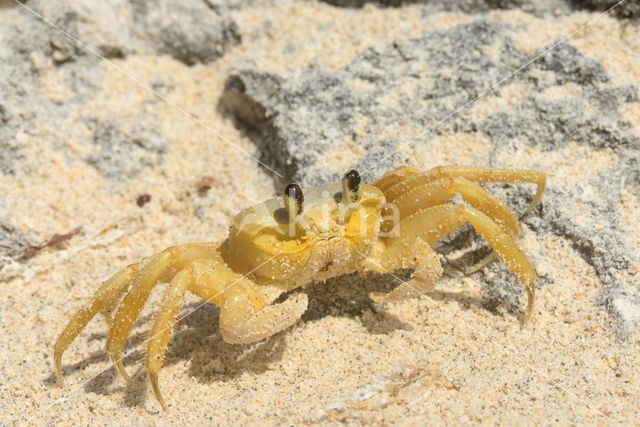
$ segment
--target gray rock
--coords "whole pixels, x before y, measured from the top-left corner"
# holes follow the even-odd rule
[[[10,223],[5,217],[0,223],[0,271],[5,263],[6,259],[19,257],[25,250],[31,246],[29,237],[12,225]]]
[[[3,147],[0,151],[0,173],[4,175],[14,175],[20,163],[24,163],[24,156],[20,153],[19,144],[15,141],[16,127],[13,123],[12,117],[6,107],[0,104],[0,147]]]
[[[496,9],[510,9],[519,8],[529,13],[540,15],[549,14],[555,14],[569,11],[570,7],[565,0],[544,0],[540,1],[524,0],[323,0],[326,2],[335,6],[357,8],[362,7],[366,4],[371,3],[389,7],[398,7],[409,4],[424,4],[425,8],[425,13],[432,13],[444,11],[456,11],[468,13],[481,13]]]
[[[412,144],[428,144],[435,133],[479,133],[489,138],[494,158],[508,158],[525,146],[544,151],[560,150],[571,141],[592,151],[613,150],[620,160],[606,172],[581,186],[567,187],[551,178],[543,206],[525,219],[526,223],[540,234],[551,233],[566,239],[596,271],[603,284],[602,302],[614,319],[620,337],[626,337],[639,326],[633,313],[640,309],[640,286],[631,266],[638,262],[637,250],[632,247],[618,221],[618,198],[623,185],[638,189],[638,165],[640,142],[630,131],[632,125],[622,120],[618,112],[625,104],[638,102],[638,89],[633,86],[615,86],[603,66],[568,44],[561,44],[492,90],[488,90],[531,58],[517,49],[509,37],[509,28],[485,19],[422,36],[368,49],[344,69],[331,70],[314,67],[289,76],[272,75],[245,67],[230,75],[221,104],[255,132],[265,160],[291,179],[307,185],[338,178],[346,167],[325,161],[328,155],[355,145],[364,154],[352,165],[363,169],[370,179],[377,178],[386,170],[407,160],[395,150],[408,143],[385,136],[384,130],[400,123],[409,123],[418,129],[436,128],[417,137]],[[500,262],[484,270],[486,282],[483,298],[486,306],[492,308],[502,305],[514,310],[521,295],[521,288]],[[470,112],[466,104],[480,94],[486,99],[501,97],[504,90],[511,84],[533,85],[534,90],[515,105],[480,118]],[[517,211],[523,211],[531,196],[530,191],[503,186],[495,190]],[[545,97],[545,89],[563,87],[569,83],[580,88],[580,93],[562,97]],[[487,253],[482,250],[451,263],[461,271]],[[576,211],[589,213],[587,222],[575,220]],[[541,277],[539,287],[553,279]],[[446,240],[441,249],[447,254]]]
[[[550,101],[534,95],[526,100],[512,111],[495,114],[479,124],[483,132],[503,144],[508,144],[514,140],[532,145],[544,146],[549,149],[558,148],[575,139],[597,148],[610,148],[614,149],[635,144],[634,140],[625,134],[631,124],[622,122],[616,123],[616,111],[621,99],[637,100],[635,96],[619,98],[619,94],[625,90],[636,90],[628,87],[615,89],[611,92],[605,91],[554,101]],[[617,102],[616,108],[608,109],[602,107]]]
[[[161,162],[162,156],[167,151],[167,142],[159,131],[157,122],[148,117],[144,116],[133,120],[107,121],[89,120],[89,127],[93,129],[93,136],[92,143],[94,147],[93,153],[87,158],[87,162],[95,167],[102,174],[106,177],[113,180],[125,180],[134,177],[145,168],[153,167]]]
[[[424,129],[444,118],[451,110],[462,106],[490,84],[519,65],[526,57],[515,49],[510,39],[495,37],[503,27],[486,21],[480,21],[447,31],[430,33],[420,39],[398,40],[393,45],[369,48],[344,70],[323,70],[315,67],[287,79],[250,70],[240,70],[229,78],[222,102],[242,122],[252,128],[259,128],[263,135],[265,160],[284,171],[287,178],[300,180],[305,185],[336,178],[345,171],[319,162],[328,151],[336,151],[348,140],[374,157],[379,150],[390,152],[394,143],[377,140],[375,129],[403,122],[416,123]],[[397,106],[388,107],[384,101],[385,95],[404,84],[410,84],[417,97],[400,99]],[[441,125],[436,132],[467,129],[469,125],[463,116],[457,116]],[[376,171],[371,171],[371,178],[376,178],[385,170],[396,165],[400,159],[396,156],[396,161],[386,158]],[[501,62],[482,52],[490,46],[503,53]],[[357,123],[357,117],[367,117],[367,123],[362,130]],[[367,89],[354,90],[362,82]],[[357,137],[357,130],[367,138]]]
[[[201,0],[191,0],[178,2],[174,0],[132,0],[135,20],[141,23],[146,32],[145,37],[157,53],[170,55],[188,65],[199,63],[207,64],[222,56],[228,49],[240,42],[240,35],[237,26],[233,21],[221,18],[216,10],[209,7]]]
[[[325,2],[338,7],[360,8],[370,3],[386,7],[398,7],[411,4],[423,4],[425,13],[433,13],[445,11],[457,11],[467,13],[481,13],[497,9],[521,9],[529,13],[542,16],[547,15],[556,15],[578,10],[585,9],[604,12],[609,11],[614,16],[621,18],[635,18],[640,17],[640,3],[635,0],[626,0],[622,3],[618,0],[544,0],[540,1],[530,0],[324,0]]]
[[[3,21],[0,27],[0,174],[9,175],[27,173],[38,166],[23,155],[23,145],[29,140],[18,135],[51,135],[58,129],[69,128],[66,124],[74,114],[80,115],[90,124],[92,117],[84,117],[82,106],[93,99],[102,79],[101,56],[105,58],[121,58],[133,54],[168,54],[187,64],[208,63],[220,57],[240,40],[235,22],[224,17],[199,0],[182,1],[172,0],[108,0],[100,3],[87,0],[30,0],[24,7],[12,2],[3,9]],[[95,140],[84,142],[101,147],[86,159],[107,177],[120,179],[133,176],[142,168],[159,162],[165,144],[151,126],[146,125],[122,131],[121,126],[97,125]],[[57,67],[60,75],[70,90],[70,94],[64,100],[52,100],[44,95],[40,76]],[[68,134],[51,143],[55,148],[67,153],[64,141],[83,137]],[[154,121],[152,117],[140,117],[139,122]],[[131,149],[127,162],[124,153]]]
[[[228,81],[223,103],[227,108],[233,110],[241,121],[251,128],[260,128],[266,142],[262,147],[263,160],[272,164],[278,170],[284,171],[286,178],[294,178],[307,185],[333,179],[345,171],[329,168],[317,161],[328,151],[340,146],[347,138],[372,153],[380,144],[376,141],[355,140],[355,114],[375,115],[367,95],[353,92],[348,84],[349,76],[345,71],[314,70],[291,79],[282,80],[275,76],[252,72],[241,73],[233,76]],[[331,122],[336,126],[326,126]]]
[[[601,11],[606,11],[612,8],[614,8],[611,12],[613,15],[621,18],[636,18],[640,17],[640,3],[636,0],[626,0],[620,4],[620,0],[573,0],[572,3],[575,7],[586,8]]]
[[[188,65],[211,62],[223,55],[228,49],[240,42],[240,37],[236,24],[231,20],[223,17],[217,12],[199,0],[178,1],[174,0],[110,0],[102,2],[57,0],[33,0],[28,6],[60,29],[46,26],[45,31],[49,40],[48,52],[55,62],[59,64],[87,56],[96,61],[95,55],[87,47],[106,58],[120,58],[134,53],[155,54],[167,54]]]
[[[599,63],[592,59],[583,56],[575,48],[568,44],[563,43],[557,46],[552,45],[543,49],[544,54],[536,61],[536,67],[546,71],[552,71],[555,78],[555,84],[563,84],[568,82],[572,82],[584,85],[590,85],[608,81],[609,77],[604,69]],[[537,81],[538,86],[545,83]]]
[[[50,48],[44,25],[21,11],[18,7],[5,12],[11,15],[11,25],[0,25],[0,173],[7,175],[13,175],[28,169],[28,163],[22,152],[22,141],[15,136],[27,126],[23,125],[34,118],[36,114],[34,110],[44,102],[41,91],[32,74],[34,72],[30,56],[32,52],[44,52]]]
[[[127,0],[109,0],[102,2],[91,2],[87,0],[56,0],[52,1],[42,0],[32,0],[26,6],[34,12],[22,8],[19,12],[31,20],[30,26],[37,25],[41,27],[41,32],[47,40],[47,44],[38,50],[52,59],[54,63],[60,65],[68,62],[86,59],[90,62],[97,62],[96,53],[107,58],[122,57],[131,52],[135,41],[131,37],[131,19]]]
[[[224,15],[230,12],[239,10],[250,7],[266,7],[273,6],[277,0],[202,0],[206,5],[220,15]]]
[[[399,40],[388,46],[378,46],[367,49],[344,70],[327,70],[314,67],[288,78],[263,73],[253,70],[241,70],[230,76],[222,102],[244,124],[262,132],[264,160],[283,171],[288,179],[296,179],[306,185],[337,178],[344,170],[321,161],[327,153],[337,151],[348,140],[374,157],[376,151],[391,152],[395,143],[379,140],[377,130],[398,123],[416,123],[420,129],[426,129],[446,117],[451,111],[461,107],[526,60],[526,56],[515,49],[511,40],[499,34],[506,30],[500,25],[483,20],[449,30],[429,33],[418,39]],[[468,131],[478,124],[472,124],[462,111],[435,129],[436,133],[464,130]],[[410,87],[414,95],[401,98],[391,107],[384,97],[400,86]],[[389,168],[397,165],[400,158],[385,159],[370,176],[376,178]],[[499,51],[499,60],[483,52],[490,48]],[[367,117],[363,130],[357,123],[357,117]],[[359,85],[365,89],[354,90]]]

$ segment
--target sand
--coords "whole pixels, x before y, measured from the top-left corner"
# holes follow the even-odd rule
[[[55,386],[52,363],[53,343],[71,315],[91,298],[101,281],[128,264],[173,244],[203,240],[222,241],[230,220],[237,211],[276,194],[270,173],[242,152],[257,153],[253,141],[216,107],[229,69],[240,61],[251,61],[266,70],[285,74],[313,63],[340,69],[367,46],[470,21],[474,16],[450,11],[423,17],[416,6],[385,10],[370,5],[360,10],[341,9],[315,2],[287,2],[244,8],[231,12],[243,34],[243,43],[213,63],[189,67],[167,56],[136,55],[115,61],[122,69],[146,83],[161,81],[174,87],[165,98],[191,113],[230,142],[222,140],[106,63],[100,64],[103,76],[97,95],[86,107],[97,117],[132,118],[141,110],[153,110],[169,143],[162,163],[122,182],[106,178],[81,159],[86,146],[79,140],[66,140],[69,129],[36,129],[26,134],[29,158],[37,160],[37,171],[0,178],[0,190],[13,225],[41,244],[81,226],[80,232],[59,246],[45,247],[27,260],[14,261],[2,270],[0,300],[0,424],[124,425],[245,424],[503,424],[640,424],[639,334],[624,340],[617,336],[603,307],[597,303],[602,287],[592,267],[565,241],[526,229],[520,246],[536,260],[536,269],[548,279],[539,290],[532,323],[522,328],[517,316],[503,310],[489,311],[479,304],[481,282],[471,277],[445,275],[432,294],[385,306],[369,303],[361,281],[350,278],[308,288],[312,300],[310,313],[293,327],[265,341],[245,347],[223,343],[217,327],[218,310],[189,295],[182,314],[190,314],[178,324],[160,380],[170,410],[164,413],[151,394],[141,365],[146,334],[165,285],[158,285],[130,340],[126,364],[130,372],[138,372],[136,383],[127,387],[104,354],[105,322],[95,318],[76,340],[64,356],[65,389]],[[603,64],[619,84],[640,82],[639,27],[606,16],[575,37],[573,43]],[[541,29],[534,36],[517,40],[519,47],[532,53],[597,15],[585,11],[547,21],[516,10],[490,12],[491,19],[515,25],[522,21]],[[608,163],[607,154],[583,159],[580,147],[570,146],[562,152],[553,152],[543,165],[568,184]],[[482,140],[466,141],[459,136],[419,149],[421,168],[455,161],[459,151],[450,152],[450,146],[474,147],[469,157],[480,165],[487,157]],[[65,81],[50,70],[41,75],[47,98],[66,99]],[[637,194],[624,199],[630,233],[640,242],[636,219],[640,216]],[[284,58],[280,53],[293,41],[306,47]],[[331,23],[331,38],[315,38],[314,34]],[[71,151],[65,154],[53,146],[64,139]],[[624,113],[637,124],[640,112],[635,108]],[[476,114],[485,114],[493,106],[479,103]],[[149,193],[150,202],[138,207],[138,198]],[[204,178],[211,188],[199,192]]]

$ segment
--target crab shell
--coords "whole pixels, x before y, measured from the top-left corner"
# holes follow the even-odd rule
[[[290,289],[315,281],[322,281],[335,276],[356,271],[361,260],[366,257],[377,242],[380,225],[382,221],[381,208],[385,203],[385,196],[376,186],[362,184],[362,197],[357,203],[349,206],[342,202],[342,192],[339,184],[328,184],[322,186],[305,189],[304,212],[297,218],[291,218],[285,208],[283,197],[273,198],[242,211],[233,219],[223,253],[224,261],[237,273],[250,275],[257,284],[268,284]]]

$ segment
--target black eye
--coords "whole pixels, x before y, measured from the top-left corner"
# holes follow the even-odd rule
[[[361,182],[361,178],[359,174],[356,170],[351,170],[345,174],[344,177],[347,183],[349,189],[354,192],[357,192],[359,188]]]
[[[361,185],[361,178],[359,174],[356,170],[351,170],[345,174],[342,180],[343,192],[343,201],[349,202],[356,202],[360,200],[362,194]]]
[[[290,216],[294,217],[301,214],[303,209],[304,196],[302,190],[299,185],[294,183],[287,185],[284,191],[284,201],[285,207]]]

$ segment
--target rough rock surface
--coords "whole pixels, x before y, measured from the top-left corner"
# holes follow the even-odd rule
[[[430,143],[432,139],[445,134],[481,135],[489,140],[493,156],[500,159],[532,149],[540,153],[564,150],[569,143],[590,152],[605,150],[615,153],[617,160],[608,168],[575,187],[554,179],[554,171],[549,169],[550,183],[542,211],[526,220],[539,232],[552,232],[568,239],[594,268],[605,285],[602,300],[618,324],[618,332],[625,337],[640,326],[637,316],[640,311],[640,284],[634,270],[640,261],[637,250],[618,220],[623,214],[617,205],[623,188],[634,184],[640,162],[640,138],[630,131],[633,125],[620,117],[619,111],[631,103],[638,103],[638,87],[631,85],[615,86],[603,66],[567,43],[547,46],[533,56],[538,59],[508,79],[503,78],[530,61],[529,55],[517,48],[509,36],[509,27],[487,20],[480,20],[441,31],[429,32],[418,38],[397,40],[390,44],[367,49],[346,68],[335,70],[313,67],[286,77],[251,70],[238,72],[229,78],[224,104],[244,123],[260,132],[266,161],[287,172],[287,178],[309,185],[336,179],[350,166],[362,171],[368,180],[377,179],[385,171],[402,163],[412,163],[413,153],[403,149]],[[479,118],[469,102],[481,96],[483,101],[501,99],[513,84],[529,86],[528,94],[519,101]],[[406,122],[423,131],[412,138],[393,138],[385,130]],[[362,154],[356,164],[326,161],[327,155],[339,157],[341,151],[352,151],[353,146]],[[520,290],[512,285],[510,294],[495,290],[495,295],[488,295],[487,305],[492,306],[505,299],[518,300]],[[545,92],[570,85],[575,87],[575,95],[557,98],[545,96]],[[512,204],[529,197],[521,191],[506,195]],[[546,170],[545,164],[529,155],[538,168]],[[575,219],[577,203],[583,215]],[[492,276],[504,284],[504,275]],[[621,299],[626,309],[619,309]],[[502,166],[491,161],[490,166]]]
[[[72,60],[76,56],[87,56],[95,61],[96,57],[66,35],[70,35],[96,50],[104,57],[109,58],[113,57],[120,58],[133,54],[167,54],[188,65],[199,63],[209,63],[220,57],[231,47],[240,42],[236,24],[231,20],[223,17],[213,8],[200,0],[187,0],[180,2],[168,0],[111,0],[98,3],[84,0],[76,1],[67,0],[47,1],[30,1],[27,6],[67,33],[65,34],[54,28],[43,26],[49,36],[52,57],[57,63]]]
[[[360,7],[337,7],[323,1],[279,0],[27,0],[24,7],[12,0],[0,0],[0,403],[0,424],[182,425],[186,423],[267,425],[404,424],[631,424],[640,422],[639,284],[640,208],[639,136],[640,28],[635,1],[627,0],[614,15],[598,17],[612,2],[489,0],[404,2],[398,7],[383,7],[381,2],[342,2]],[[518,321],[524,304],[522,287],[499,261],[468,277],[461,272],[489,251],[468,226],[439,243],[445,273],[430,294],[382,306],[369,299],[368,292],[387,290],[410,277],[408,270],[386,275],[350,275],[295,291],[309,294],[309,309],[294,327],[252,346],[225,344],[218,328],[219,310],[188,294],[159,378],[170,411],[162,412],[150,391],[142,364],[149,330],[167,285],[155,287],[128,342],[124,364],[137,381],[126,386],[103,351],[108,327],[96,317],[63,354],[64,388],[55,387],[51,347],[71,315],[89,302],[103,280],[125,266],[172,245],[193,241],[224,241],[231,218],[242,209],[281,192],[284,180],[295,179],[307,185],[334,178],[355,166],[370,180],[401,162],[422,168],[458,163],[492,167],[533,168],[549,172],[549,186],[541,206],[524,219],[519,245],[534,262],[539,278],[533,321],[524,328]],[[531,185],[490,185],[488,189],[521,213],[532,196]],[[564,37],[588,24],[568,41]],[[550,49],[527,67],[519,67]]]
[[[574,0],[572,3],[573,6],[589,8],[595,10],[605,11],[615,7],[613,10],[614,15],[621,18],[640,18],[640,3],[632,0],[625,0],[623,3],[618,0]]]
[[[537,15],[554,15],[571,12],[572,10],[585,8],[597,11],[607,11],[611,9],[613,15],[622,18],[635,18],[640,17],[640,3],[634,0],[577,0],[544,0],[538,1],[524,0],[395,0],[323,0],[330,4],[341,7],[362,7],[370,2],[383,6],[398,7],[409,4],[418,3],[424,4],[430,13],[441,11],[459,11],[467,13],[474,13],[485,12],[495,9],[521,9]]]
[[[458,11],[468,13],[476,13],[487,12],[494,9],[521,9],[530,13],[541,14],[565,12],[571,9],[565,0],[544,0],[540,1],[522,0],[438,0],[358,0],[324,0],[331,4],[340,7],[362,7],[368,3],[375,3],[384,6],[398,7],[409,4],[416,3],[420,3],[426,6],[425,10],[431,13],[443,11]]]

